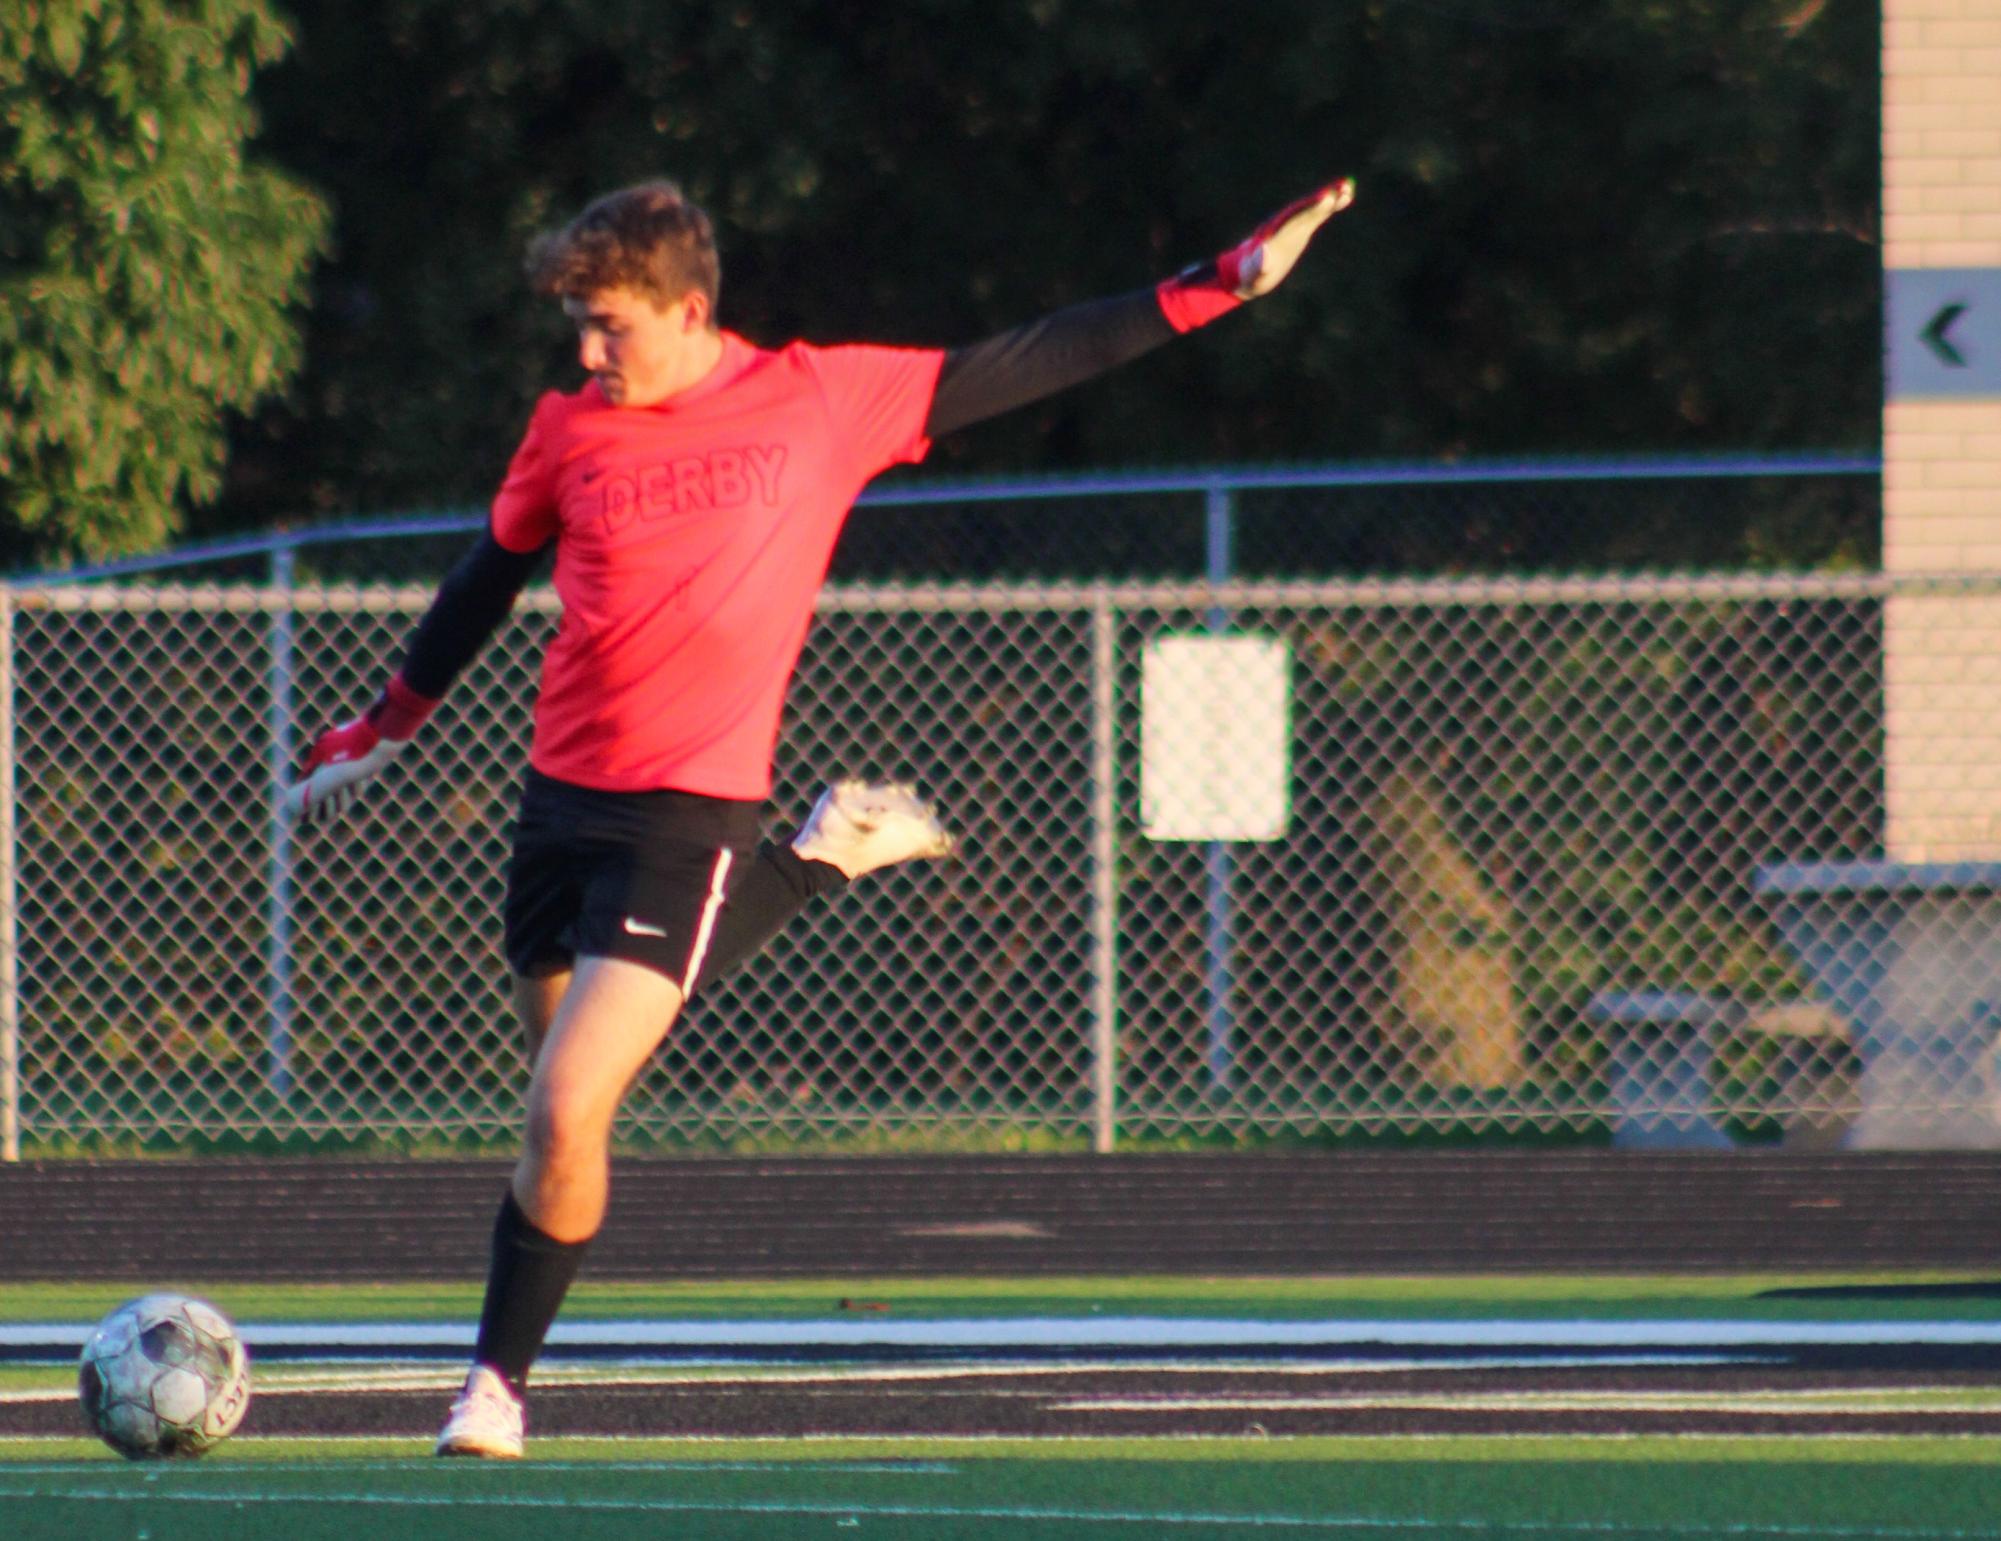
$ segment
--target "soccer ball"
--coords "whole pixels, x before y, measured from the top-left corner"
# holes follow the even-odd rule
[[[79,1397],[90,1427],[114,1450],[134,1460],[199,1456],[233,1433],[242,1421],[249,1403],[250,1381],[247,1353],[230,1320],[212,1305],[184,1294],[154,1293],[124,1303],[104,1318],[83,1348],[79,1368]]]

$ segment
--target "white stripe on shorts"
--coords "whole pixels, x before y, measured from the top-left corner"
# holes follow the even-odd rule
[[[692,996],[710,943],[715,923],[726,897],[726,884],[733,857],[732,851],[726,848],[719,852],[712,874],[709,889],[681,985],[684,1000]]]

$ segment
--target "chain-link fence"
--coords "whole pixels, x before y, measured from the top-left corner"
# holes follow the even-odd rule
[[[1885,850],[1886,612],[1939,586],[1872,575],[1576,578],[1518,575],[1416,580],[838,584],[829,590],[790,699],[773,823],[798,814],[836,771],[915,778],[963,836],[960,860],[881,876],[811,910],[759,960],[702,995],[627,1103],[628,1139],[718,1141],[774,1135],[1095,1139],[1279,1132],[1594,1134],[1716,1140],[1835,1134],[1863,1115],[1875,1029],[1868,1001],[1841,995],[1797,935],[1800,864],[1868,864]],[[17,583],[4,608],[0,1069],[10,1135],[37,1148],[138,1138],[504,1138],[515,1126],[523,1079],[496,942],[504,854],[552,594],[538,586],[350,824],[331,832],[292,830],[273,806],[306,734],[368,700],[430,596],[429,586],[273,581],[209,586]],[[1921,1094],[1991,1112],[1991,1029],[1960,1074],[1932,1078]],[[254,554],[280,576],[355,558],[299,535]],[[1981,667],[1982,635],[1948,619],[1925,645]],[[2000,578],[1954,583],[1960,598],[2001,599]]]

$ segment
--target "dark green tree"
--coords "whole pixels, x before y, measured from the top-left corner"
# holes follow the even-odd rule
[[[15,563],[128,552],[158,546],[181,529],[189,506],[215,496],[223,479],[227,408],[244,408],[284,384],[302,353],[295,311],[305,301],[309,262],[324,248],[330,222],[321,201],[294,179],[246,159],[257,120],[248,96],[253,69],[281,55],[288,35],[265,0],[22,0],[0,16],[0,550]]]
[[[1223,322],[1211,337],[941,443],[926,473],[1023,471],[1153,463],[1870,447],[1880,406],[1876,7],[1868,0],[1266,0],[1219,13],[1199,0],[899,0],[765,0],[760,5],[682,6],[639,0],[292,0],[302,39],[293,59],[260,80],[274,151],[336,198],[342,232],[313,316],[309,364],[295,406],[270,410],[245,433],[228,518],[251,524],[282,516],[484,501],[537,390],[577,380],[560,316],[527,294],[518,267],[525,240],[602,190],[645,176],[674,175],[717,216],[724,246],[723,321],[751,337],[963,342],[1068,301],[1140,285],[1235,238],[1260,214],[1333,173],[1355,173],[1361,192],[1277,301]]]

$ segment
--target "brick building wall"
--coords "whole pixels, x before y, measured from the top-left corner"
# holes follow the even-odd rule
[[[1884,564],[1891,573],[2001,572],[2001,0],[1882,0],[1883,259],[1886,289],[1886,398],[1884,420]],[[2001,858],[2001,601],[1943,595],[1894,600],[1886,622],[1888,855],[1911,861]],[[1992,668],[1966,667],[1968,634],[1981,639]]]

